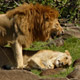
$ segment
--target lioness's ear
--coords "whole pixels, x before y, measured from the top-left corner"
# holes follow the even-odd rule
[[[65,53],[68,55],[70,55],[70,52],[67,50],[65,50]]]

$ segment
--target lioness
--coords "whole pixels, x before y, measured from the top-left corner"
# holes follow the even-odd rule
[[[65,53],[56,51],[48,50],[41,50],[35,54],[30,58],[29,57],[27,68],[33,68],[37,69],[35,68],[40,69],[54,69],[54,67],[63,67],[67,65],[69,65],[67,66],[71,65],[72,61],[72,58],[68,50],[65,50]]]
[[[18,68],[22,68],[24,67],[23,62],[22,48],[26,47],[26,48],[30,46],[33,43],[31,42],[38,41],[44,41],[48,40],[51,34],[54,33],[57,35],[61,34],[63,32],[63,28],[60,25],[58,21],[58,16],[59,14],[57,10],[50,8],[52,7],[46,6],[45,6],[38,4],[32,5],[34,4],[26,4],[26,3],[22,5],[5,13],[5,14],[0,15],[0,45],[2,45],[2,46],[6,44],[6,43],[10,43],[12,48],[14,52],[14,54],[16,61],[16,65],[14,65]]]

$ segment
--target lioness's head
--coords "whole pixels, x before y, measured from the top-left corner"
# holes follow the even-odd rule
[[[65,49],[65,53],[60,54],[56,59],[54,63],[56,67],[61,67],[66,65],[70,66],[68,65],[71,65],[72,61],[72,57],[71,57],[69,52],[66,50]]]

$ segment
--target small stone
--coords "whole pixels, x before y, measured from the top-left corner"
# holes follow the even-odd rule
[[[80,65],[80,59],[78,59],[73,62],[73,67],[75,67],[79,65]]]
[[[57,74],[61,72],[63,72],[67,69],[61,68],[57,68],[55,69],[48,69],[41,72],[40,75],[43,76],[53,75]]]
[[[70,79],[80,79],[80,66],[79,68],[75,68],[67,77]]]

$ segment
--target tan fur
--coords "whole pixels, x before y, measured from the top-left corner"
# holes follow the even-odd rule
[[[68,65],[68,66],[71,65],[72,62],[72,58],[70,54],[69,51],[65,51],[65,53],[62,52],[58,52],[58,51],[52,51],[52,50],[42,50],[38,52],[35,54],[31,58],[29,58],[29,60],[28,60],[28,65],[27,66],[28,66],[28,68],[37,68],[37,69],[54,69],[55,65],[56,67],[63,67],[63,66]],[[68,52],[68,54],[66,52]],[[37,66],[35,66],[36,64]]]
[[[11,19],[10,21],[9,18],[5,15],[7,14],[1,14],[0,17],[0,45],[2,46],[6,44],[8,44],[6,43],[10,40],[12,40],[12,34],[14,31],[13,30],[13,26],[12,28],[13,24],[13,20]],[[10,36],[10,34],[11,34],[11,35]]]
[[[48,6],[43,6],[39,4],[34,5],[32,4],[23,4],[23,5],[7,12],[6,14],[0,15],[0,45],[5,45],[6,43],[10,43],[14,52],[14,53],[16,60],[16,65],[18,68],[22,68],[23,66],[22,48],[26,47],[26,48],[30,46],[32,42],[42,40],[40,41],[45,41],[49,39],[51,33],[53,33],[53,32],[57,34],[55,35],[57,35],[61,34],[63,30],[58,21],[58,15],[59,15],[58,11],[55,11],[57,10],[51,8]]]

